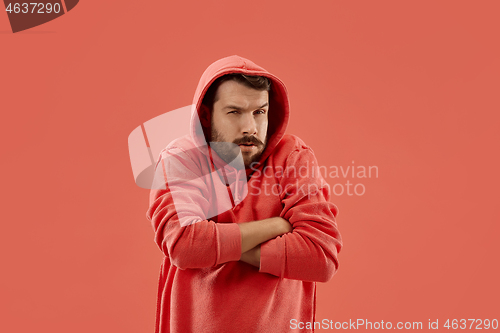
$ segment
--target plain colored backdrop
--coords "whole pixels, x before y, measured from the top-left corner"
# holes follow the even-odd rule
[[[153,240],[153,229],[145,216],[149,192],[134,185],[127,144],[129,132],[155,116],[190,104],[202,70],[218,58],[234,54],[249,58],[281,78],[289,89],[291,116],[288,132],[300,136],[314,151],[321,166],[378,166],[378,178],[327,178],[328,184],[363,183],[366,189],[363,196],[333,195],[332,200],[339,208],[338,223],[345,245],[340,254],[340,270],[329,283],[318,284],[317,320],[423,321],[460,318],[500,319],[499,257],[500,83],[500,1],[221,1],[217,2],[167,1],[108,1],[82,0],[71,12],[47,24],[13,35],[2,5],[0,15],[1,204],[0,261],[0,331],[8,333],[28,332],[53,333],[146,333],[154,330],[157,282],[162,255]]]

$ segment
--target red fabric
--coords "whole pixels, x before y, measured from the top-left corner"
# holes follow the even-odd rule
[[[325,282],[331,279],[338,267],[337,255],[343,245],[336,224],[337,207],[331,201],[327,186],[320,174],[313,151],[300,138],[285,133],[289,112],[285,86],[279,79],[246,59],[234,56],[218,60],[205,71],[195,94],[191,134],[171,142],[162,152],[156,167],[157,174],[164,177],[166,183],[151,190],[150,205],[147,213],[155,232],[155,241],[165,256],[160,271],[156,324],[156,333],[177,332],[289,332],[291,319],[304,322],[314,321],[316,282]],[[269,114],[268,144],[257,166],[242,172],[221,162],[220,158],[206,148],[202,134],[196,127],[197,111],[207,87],[219,76],[233,72],[267,76],[273,81]],[[241,257],[241,235],[237,224],[281,215],[292,224],[294,231],[261,244],[261,269],[237,260]]]

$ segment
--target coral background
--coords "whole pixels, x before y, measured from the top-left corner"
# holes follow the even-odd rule
[[[337,1],[277,2],[107,1],[85,0],[66,15],[41,26],[13,35],[6,14],[0,13],[0,108],[2,115],[2,170],[0,254],[1,258],[0,331],[53,333],[154,332],[157,281],[162,255],[153,240],[153,230],[145,216],[149,192],[134,185],[127,144],[128,134],[142,123],[165,112],[189,105],[203,70],[214,60],[234,53],[250,59],[280,77],[290,90],[291,118],[288,132],[299,136],[314,149],[321,166],[378,166],[378,178],[327,178],[328,183],[364,183],[365,195],[332,195],[332,200],[339,208],[338,224],[344,240],[339,273],[328,283],[318,285],[317,320],[423,321],[425,328],[428,320],[462,318],[499,319],[500,280],[498,235],[500,231],[499,195],[500,107],[500,26],[498,1]]]

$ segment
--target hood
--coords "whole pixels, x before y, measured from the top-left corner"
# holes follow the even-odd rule
[[[285,133],[289,118],[289,105],[286,88],[283,82],[277,77],[258,65],[249,60],[239,56],[234,55],[218,60],[213,63],[206,69],[201,78],[197,87],[194,98],[190,126],[190,135],[197,147],[206,147],[206,142],[201,125],[199,120],[200,108],[203,98],[210,85],[219,77],[228,74],[237,73],[256,76],[264,76],[271,80],[271,90],[269,96],[269,108],[267,138],[267,145],[261,156],[255,169],[259,168],[276,147]],[[206,150],[201,150],[206,154]]]

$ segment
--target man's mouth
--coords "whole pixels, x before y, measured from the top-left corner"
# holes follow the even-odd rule
[[[240,150],[241,148],[242,153],[253,153],[256,151],[257,147],[257,145],[253,143],[241,143],[240,145],[239,143]]]

